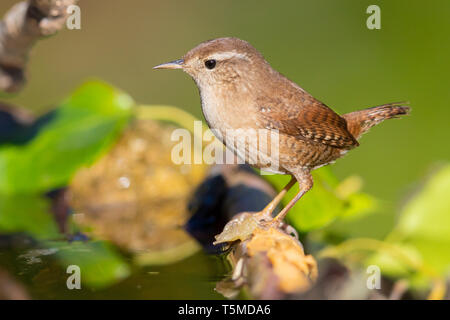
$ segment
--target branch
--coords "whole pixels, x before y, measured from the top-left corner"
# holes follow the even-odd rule
[[[76,4],[79,0],[28,0],[16,4],[5,14],[4,18],[0,23],[0,91],[15,92],[21,89],[25,81],[25,66],[28,59],[29,52],[37,40],[44,36],[48,36],[52,35],[63,28],[68,16],[67,7],[71,5]]]
[[[193,215],[185,227],[202,244],[208,252],[213,252],[226,243],[229,250],[226,256],[232,268],[232,276],[217,283],[216,290],[228,298],[233,298],[241,291],[248,293],[253,299],[281,299],[308,291],[314,283],[317,277],[317,265],[315,259],[310,255],[306,255],[301,244],[296,237],[296,232],[292,227],[285,224],[279,228],[268,228],[259,226],[251,213],[239,213],[263,210],[265,204],[274,196],[274,190],[261,178],[245,166],[227,165],[217,165],[213,169],[211,174],[196,191],[190,205]],[[215,238],[218,246],[211,247],[213,236],[222,231],[221,235]]]

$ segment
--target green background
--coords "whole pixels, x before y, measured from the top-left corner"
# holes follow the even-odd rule
[[[429,173],[432,165],[450,159],[449,141],[450,95],[449,71],[450,67],[450,1],[315,1],[217,1],[81,0],[82,30],[63,30],[57,36],[38,42],[32,52],[28,70],[29,79],[25,88],[17,95],[1,95],[2,100],[26,107],[40,114],[50,109],[65,97],[87,77],[99,77],[121,88],[141,104],[169,104],[184,108],[197,116],[201,115],[198,92],[192,80],[181,72],[151,70],[154,65],[181,57],[187,51],[199,43],[208,39],[226,36],[234,36],[247,40],[263,53],[271,65],[339,113],[390,102],[408,100],[412,105],[412,115],[406,119],[387,121],[364,136],[360,146],[334,165],[333,170],[341,177],[357,174],[365,180],[364,190],[382,200],[385,214],[364,225],[369,229],[377,229],[373,223],[381,224],[388,230],[400,205],[419,185],[420,180]],[[375,3],[381,7],[381,30],[369,30],[366,26],[366,7]],[[17,1],[1,0],[0,10],[2,14]]]

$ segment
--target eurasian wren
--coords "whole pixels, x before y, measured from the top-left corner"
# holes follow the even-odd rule
[[[299,185],[299,192],[270,223],[281,223],[288,211],[313,185],[311,170],[328,164],[343,156],[347,151],[359,145],[358,139],[373,126],[387,119],[408,113],[410,108],[402,103],[393,103],[353,112],[340,116],[324,104],[313,97],[297,85],[272,68],[259,52],[247,42],[236,38],[220,38],[202,43],[188,52],[182,59],[159,65],[154,69],[181,69],[190,75],[196,83],[200,92],[203,113],[209,126],[214,129],[217,137],[238,155],[249,153],[248,157],[254,160],[271,156],[257,148],[250,149],[230,143],[235,138],[226,134],[228,129],[260,129],[277,130],[279,139],[279,159],[274,159],[279,165],[277,172],[291,175],[292,179],[280,193],[261,213],[261,220],[270,220],[272,212],[289,189],[298,181]],[[251,164],[257,167],[262,167],[268,162],[255,160]]]

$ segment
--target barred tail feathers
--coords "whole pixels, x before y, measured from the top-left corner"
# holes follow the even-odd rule
[[[342,116],[347,122],[347,128],[350,133],[358,140],[361,136],[372,127],[378,124],[387,119],[396,118],[400,116],[409,114],[411,108],[404,102],[397,103],[392,103],[360,110],[346,114]]]

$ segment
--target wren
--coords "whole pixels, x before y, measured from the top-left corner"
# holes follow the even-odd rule
[[[261,54],[247,42],[236,38],[220,38],[204,42],[191,50],[181,59],[158,65],[154,69],[181,69],[190,75],[197,85],[201,96],[202,111],[209,126],[214,129],[216,136],[229,148],[238,155],[249,153],[249,158],[257,159],[271,156],[256,148],[249,149],[228,143],[233,137],[226,136],[227,129],[258,129],[277,130],[279,142],[279,169],[276,173],[289,174],[292,178],[279,194],[258,214],[260,221],[269,221],[270,225],[281,225],[284,218],[290,209],[314,185],[310,172],[319,167],[332,163],[352,149],[358,146],[360,137],[373,126],[385,120],[409,113],[410,108],[404,103],[391,103],[345,114],[341,116],[271,67]],[[283,197],[296,181],[299,183],[299,192],[272,220],[272,213]],[[252,165],[261,168],[263,163],[253,162]]]

